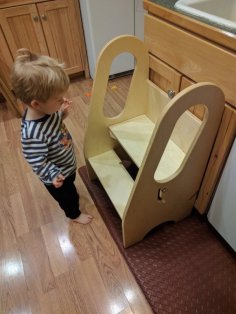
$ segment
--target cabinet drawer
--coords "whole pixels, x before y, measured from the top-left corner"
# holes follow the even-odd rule
[[[236,55],[231,52],[198,37],[175,26],[169,24],[160,19],[145,15],[145,42],[150,52],[177,70],[196,82],[207,81],[212,82],[221,87],[224,92],[227,101],[236,107]]]
[[[178,93],[180,84],[181,76],[181,74],[157,58],[150,55],[149,59],[150,73],[150,80],[154,82],[157,85],[163,90],[166,92],[169,90],[172,90]]]

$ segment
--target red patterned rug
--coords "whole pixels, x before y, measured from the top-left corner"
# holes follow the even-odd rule
[[[194,212],[189,217],[178,223],[171,223],[165,224],[149,233],[143,241],[127,249],[123,249],[122,240],[121,221],[113,206],[99,182],[95,181],[91,182],[88,177],[86,167],[79,168],[79,173],[92,197],[105,223],[131,270],[154,312],[160,314],[168,313],[179,314],[191,314],[195,313],[202,314],[236,314],[236,261],[235,254],[204,219]]]

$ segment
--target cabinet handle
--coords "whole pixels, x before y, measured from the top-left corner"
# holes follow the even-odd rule
[[[44,14],[43,13],[41,17],[43,21],[44,19],[46,21],[47,20],[47,16]]]
[[[39,18],[36,14],[34,17],[33,15],[33,20],[36,22],[38,22]]]
[[[168,97],[171,99],[175,96],[176,92],[172,90],[168,90],[167,93]]]

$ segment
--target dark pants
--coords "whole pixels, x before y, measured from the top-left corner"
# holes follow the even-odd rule
[[[63,185],[59,188],[55,188],[54,185],[46,185],[45,183],[45,186],[49,192],[53,197],[59,204],[60,206],[64,211],[66,216],[72,219],[73,219],[77,218],[80,214],[81,213],[79,207],[79,196],[77,192],[76,188],[74,184],[76,173],[75,173],[70,176],[64,180]]]

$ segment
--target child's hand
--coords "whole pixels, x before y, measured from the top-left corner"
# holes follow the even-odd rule
[[[65,178],[63,175],[59,174],[58,176],[53,179],[52,184],[53,184],[55,188],[60,188],[63,184],[63,180],[64,182]]]
[[[70,99],[64,98],[63,97],[63,101],[64,101],[62,105],[61,106],[60,110],[62,111],[62,118],[65,119],[68,115],[71,110],[71,107],[72,101],[68,100]]]

